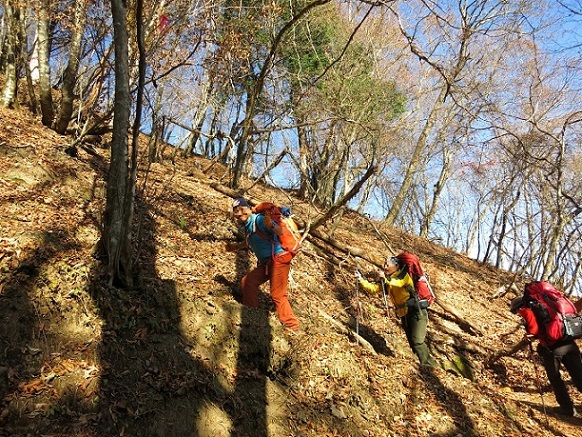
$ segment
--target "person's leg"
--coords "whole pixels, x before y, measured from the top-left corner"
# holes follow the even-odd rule
[[[434,367],[438,367],[438,364],[432,356],[428,347],[425,342],[428,322],[428,314],[426,310],[427,309],[410,311],[406,316],[405,330],[410,347],[418,357],[421,365],[428,365]]]
[[[539,344],[537,350],[537,351],[542,359],[543,365],[557,402],[565,414],[571,414],[573,411],[573,404],[568,392],[568,390],[560,374],[560,366],[562,358],[567,352],[567,346],[561,346],[552,350]]]
[[[242,292],[243,294],[242,303],[249,307],[256,308],[259,306],[258,295],[260,285],[267,281],[269,279],[267,275],[266,266],[264,265],[258,265],[256,268],[246,274],[242,279]]]
[[[286,252],[282,254],[275,256],[270,266],[270,294],[280,321],[286,326],[293,330],[299,329],[299,322],[295,316],[288,300],[287,292],[288,290],[288,276],[290,271],[292,255]]]
[[[565,354],[562,359],[562,363],[568,372],[574,384],[578,390],[582,393],[582,359],[579,348],[576,343],[572,340],[568,347],[564,349]]]

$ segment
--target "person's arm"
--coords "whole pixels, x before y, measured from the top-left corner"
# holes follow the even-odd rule
[[[283,231],[280,225],[275,222],[269,215],[264,215],[263,218],[263,223],[266,228],[270,231],[277,235],[282,235]]]
[[[539,327],[537,321],[533,312],[530,308],[524,307],[519,309],[518,313],[523,319],[525,323],[525,327],[527,334],[537,338],[539,331]]]
[[[363,290],[369,293],[378,293],[380,290],[380,284],[378,283],[371,282],[366,279],[362,277],[359,278],[359,283]]]

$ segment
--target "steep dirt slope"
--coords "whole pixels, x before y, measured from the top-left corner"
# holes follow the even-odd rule
[[[0,111],[0,435],[127,436],[521,436],[582,435],[582,420],[545,415],[543,409],[556,405],[539,364],[534,368],[527,349],[487,366],[489,355],[518,341],[523,333],[515,328],[519,320],[506,310],[511,295],[490,299],[510,275],[394,229],[385,229],[353,213],[346,213],[332,234],[335,241],[361,248],[378,260],[387,254],[386,243],[395,251],[408,250],[418,253],[442,302],[468,323],[464,324],[437,304],[431,309],[430,343],[438,360],[447,363],[463,358],[472,364],[473,381],[446,370],[420,370],[392,313],[388,317],[382,296],[369,296],[356,289],[352,270],[370,271],[373,267],[318,240],[308,240],[294,262],[290,300],[304,327],[298,335],[283,331],[266,294],[258,311],[241,307],[239,280],[253,260],[246,254],[224,253],[224,242],[237,238],[237,230],[230,216],[230,198],[212,187],[225,173],[217,164],[205,175],[208,160],[168,158],[140,171],[135,225],[144,242],[138,249],[139,281],[135,291],[108,287],[101,264],[93,255],[101,223],[108,152],[104,149],[78,149],[77,157],[65,153],[68,139],[51,133],[25,112]],[[292,203],[295,213],[304,220],[317,217],[318,212],[272,188],[256,184],[247,194],[253,199]],[[571,390],[579,406],[582,395]]]

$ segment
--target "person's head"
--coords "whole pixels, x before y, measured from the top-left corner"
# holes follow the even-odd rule
[[[385,262],[383,268],[384,273],[388,275],[390,275],[397,271],[399,268],[399,262],[397,258],[395,257],[388,257]]]
[[[510,307],[510,312],[514,314],[516,314],[517,313],[519,309],[523,307],[523,297],[521,296],[519,296],[511,300]]]
[[[233,202],[233,212],[234,218],[238,221],[236,222],[244,223],[248,220],[252,213],[251,208],[247,201],[243,198],[236,198]]]

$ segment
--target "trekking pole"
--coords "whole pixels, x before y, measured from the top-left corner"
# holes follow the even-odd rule
[[[541,387],[540,378],[539,380],[538,370],[534,359],[533,352],[533,348],[532,343],[528,340],[530,355],[530,359],[532,362],[534,366],[534,371],[536,382],[537,387],[541,398],[543,410],[546,421],[546,426],[549,426],[549,422],[548,418],[544,399]]]
[[[381,279],[381,286],[383,295],[383,299],[386,311],[387,317],[390,317],[390,314],[387,299],[386,292],[385,283],[383,279]]]
[[[356,323],[356,345],[359,345],[359,321],[360,311],[359,290],[359,282],[360,281],[356,280],[356,293],[355,291],[356,299],[356,307],[357,305],[356,311],[356,315],[355,319]]]

